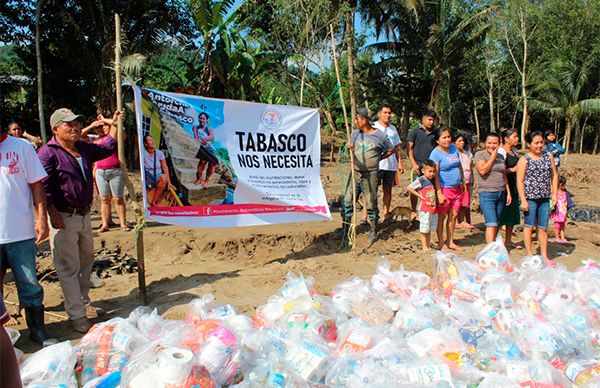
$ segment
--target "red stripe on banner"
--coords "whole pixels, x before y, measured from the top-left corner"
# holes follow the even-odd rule
[[[201,217],[224,216],[247,214],[261,214],[290,212],[315,213],[320,213],[327,214],[327,206],[288,205],[290,206],[279,205],[243,204],[232,205],[187,206],[167,207],[151,207],[148,209],[151,215],[171,217]]]

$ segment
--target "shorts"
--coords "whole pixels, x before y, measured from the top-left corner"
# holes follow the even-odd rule
[[[195,157],[201,161],[205,161],[209,163],[217,165],[219,164],[219,160],[213,152],[208,148],[203,145],[200,145],[199,149]]]
[[[96,169],[96,182],[97,186],[100,196],[105,197],[111,196],[118,197],[123,197],[124,189],[124,181],[119,167],[114,169]]]
[[[506,203],[506,191],[492,192],[483,192],[479,191],[479,199],[480,207],[484,217],[486,227],[498,227],[501,215]]]
[[[452,188],[446,187],[442,188],[442,193],[445,198],[446,199],[444,203],[440,203],[438,207],[438,213],[443,214],[447,213],[451,210],[457,213],[460,210],[462,198],[462,189],[460,186]]]
[[[554,229],[562,231],[565,230],[566,224],[566,222],[564,222],[554,221]]]
[[[470,207],[471,197],[471,193],[470,189],[471,189],[470,184],[466,184],[465,190],[462,194],[461,201],[461,207],[465,207],[468,208]]]
[[[550,213],[550,203],[549,198],[543,198],[539,199],[526,199],[529,206],[529,211],[524,213],[524,226],[529,228],[536,226],[543,229],[547,229]]]
[[[378,173],[378,186],[382,184],[387,187],[395,187],[396,171],[380,170],[379,170]]]
[[[437,230],[438,217],[437,213],[421,212],[420,210],[418,214],[420,224],[419,229],[420,233],[429,233]]]

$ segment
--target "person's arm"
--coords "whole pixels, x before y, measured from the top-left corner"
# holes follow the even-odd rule
[[[483,160],[477,160],[476,165],[477,170],[480,175],[484,176],[488,175],[492,168],[497,158],[498,154],[497,150],[495,150],[490,156],[490,157],[487,161]]]
[[[509,185],[506,171],[503,174],[504,184],[505,182],[505,187],[507,195],[506,205],[510,205],[512,201],[512,197]]]
[[[37,220],[35,225],[36,235],[36,243],[39,243],[49,237],[48,216],[46,205],[46,201],[45,194],[43,188],[42,182],[35,182],[30,185],[34,203]]]
[[[420,182],[417,179],[407,186],[406,190],[413,195],[419,198],[423,201],[426,201],[426,198],[417,190],[421,188]]]
[[[554,144],[555,144],[557,151],[557,155],[561,155],[565,153],[565,149],[562,146],[557,140]]]
[[[93,129],[104,124],[103,120],[96,120],[81,130],[81,137],[82,139],[87,137],[88,133]]]
[[[525,173],[527,165],[527,160],[523,156],[519,161],[517,165],[517,189],[521,203],[521,209],[525,212],[529,212],[529,206],[526,199],[525,194],[524,185]]]
[[[48,175],[48,178],[43,181],[43,187],[45,194],[47,211],[52,227],[56,229],[64,229],[65,227],[64,221],[53,202],[53,193],[58,188],[54,185],[58,184],[56,165],[56,160],[46,147],[42,147],[39,157],[43,167]]]
[[[161,168],[164,175],[166,176],[169,188],[174,188],[171,181],[169,171],[166,162],[166,158],[165,160],[164,158],[160,160]]]
[[[205,142],[206,143],[207,143],[215,139],[214,133],[210,127],[207,127],[208,136],[203,139]]]
[[[40,147],[43,143],[42,139],[40,137],[28,134],[27,132],[24,132],[22,136],[31,142],[34,143],[36,147]]]
[[[397,159],[398,163],[398,168],[397,170],[399,174],[405,173],[404,172],[404,168],[400,151],[401,147],[399,143],[395,148],[395,155]]]
[[[445,197],[442,192],[441,184],[439,174],[440,176],[439,170],[440,172],[440,165],[438,161],[436,161],[436,174],[434,178],[434,184],[439,203],[444,203],[445,201]]]
[[[414,156],[414,142],[413,142],[409,140],[407,148],[409,160],[410,160],[412,167],[415,172],[420,175],[420,169]]]
[[[551,187],[552,203],[555,204],[557,203],[557,198],[559,182],[558,181],[558,175],[555,163],[554,162],[554,158],[550,153],[551,171]]]

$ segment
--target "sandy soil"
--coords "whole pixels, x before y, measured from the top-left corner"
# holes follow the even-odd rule
[[[386,255],[395,269],[402,264],[406,269],[421,271],[431,274],[433,270],[433,255],[420,253],[419,233],[416,225],[409,231],[405,231],[406,221],[389,221],[381,227],[378,241],[367,249],[367,227],[358,227],[357,254],[340,248],[337,236],[340,226],[339,214],[333,213],[333,221],[228,229],[195,229],[150,223],[144,232],[146,276],[149,304],[169,318],[181,318],[187,301],[207,293],[213,293],[219,302],[229,303],[250,314],[281,286],[288,271],[315,277],[318,291],[328,293],[335,284],[354,275],[367,278],[371,276],[381,255]],[[139,305],[137,273],[126,273],[105,278],[103,287],[90,291],[96,305],[107,310],[109,314],[102,319],[126,315]],[[565,245],[550,243],[551,255],[571,269],[579,265],[581,260],[591,257],[600,257],[600,224],[580,222],[568,224],[567,235],[572,243]],[[576,203],[600,207],[600,200],[595,190],[600,182],[600,157],[572,155],[560,171],[569,177],[568,188],[573,194]],[[70,339],[77,340],[82,336],[73,331],[66,320],[59,283],[46,276],[42,283],[45,289],[46,321],[50,333],[62,340]],[[134,234],[116,229],[95,236],[95,246],[135,256]],[[474,231],[457,230],[457,243],[465,247],[462,256],[472,259],[484,244],[483,217],[475,212],[474,221],[478,229]],[[341,191],[340,176],[344,175],[335,164],[323,163],[322,180],[328,198],[336,198]],[[18,327],[23,335],[16,345],[28,354],[39,348],[28,341],[26,327],[23,321]],[[401,188],[394,188],[393,205],[408,206],[409,200],[402,191],[409,178],[403,174]],[[47,273],[52,265],[47,253],[47,244],[40,246],[39,273]],[[7,301],[16,303],[17,297],[12,276],[8,274],[5,288]],[[511,252],[512,259],[516,262],[522,255],[523,250]],[[93,214],[93,227],[99,226],[99,214]],[[13,312],[17,308],[10,303],[9,307]],[[519,233],[515,241],[523,241]]]

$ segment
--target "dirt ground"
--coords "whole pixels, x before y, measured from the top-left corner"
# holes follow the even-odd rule
[[[406,221],[390,221],[383,224],[379,233],[379,240],[368,249],[367,227],[358,227],[357,254],[340,248],[337,234],[340,228],[340,215],[333,211],[333,221],[225,229],[195,229],[150,223],[144,231],[146,278],[149,304],[168,318],[181,318],[187,302],[206,293],[213,293],[219,302],[232,304],[241,311],[250,314],[281,286],[288,271],[315,277],[317,290],[327,294],[334,285],[354,275],[370,279],[381,256],[386,255],[394,269],[402,265],[405,269],[420,271],[431,274],[433,270],[433,254],[421,254],[418,226],[414,225],[410,231],[405,231]],[[104,278],[104,287],[91,290],[91,297],[96,305],[105,309],[109,314],[102,319],[126,315],[139,305],[137,272],[124,273]],[[584,258],[600,258],[600,224],[578,222],[567,225],[567,236],[572,243],[564,245],[550,243],[550,255],[571,269],[577,267]],[[51,275],[52,265],[46,242],[39,247],[39,273],[47,275],[42,282],[45,290],[46,320],[49,332],[61,340],[77,340],[82,336],[71,329],[64,311],[59,283]],[[600,181],[600,157],[587,155],[571,155],[560,171],[569,178],[567,185],[577,204],[600,206],[600,198],[595,191]],[[95,236],[96,247],[135,256],[134,234],[115,229]],[[465,248],[461,256],[472,259],[484,244],[483,219],[480,213],[474,213],[475,231],[457,230],[457,243]],[[335,164],[324,163],[321,172],[324,189],[329,199],[336,198],[341,191],[340,177],[341,173]],[[403,194],[409,176],[405,173],[401,178],[401,186],[394,189],[392,205],[408,206],[409,198]],[[16,311],[17,296],[12,278],[9,274],[5,288],[10,311]],[[21,337],[16,346],[28,353],[36,351],[38,347],[28,341],[25,323],[21,320]],[[523,254],[523,250],[511,251],[512,260],[517,261]],[[92,217],[94,227],[99,226],[99,215],[96,210]],[[515,241],[523,242],[519,232]]]

